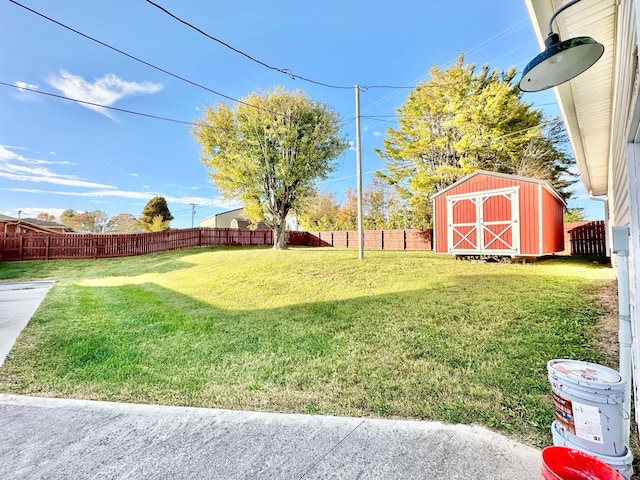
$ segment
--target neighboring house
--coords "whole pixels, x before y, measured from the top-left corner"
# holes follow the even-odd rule
[[[26,222],[32,225],[37,226],[51,230],[52,230],[58,233],[70,233],[75,231],[72,228],[57,222],[46,221],[32,218],[26,218],[19,220],[22,222]]]
[[[0,214],[0,233],[69,233],[74,231],[72,229],[64,225],[58,223],[39,220],[30,218],[20,219]]]
[[[432,196],[434,204],[434,249],[436,253],[446,253],[456,255],[489,255],[519,257],[538,257],[564,251],[563,219],[565,204],[563,198],[547,181],[512,175],[478,170]]]
[[[211,216],[203,220],[199,224],[200,227],[216,228],[248,228],[250,223],[247,219],[242,216],[243,208],[238,208]],[[298,231],[297,222],[295,217],[287,217],[287,228],[291,231]],[[259,222],[257,229],[270,229],[263,222]]]
[[[243,209],[240,208],[232,210],[213,215],[203,220],[199,223],[200,227],[219,228],[232,228],[231,225],[232,221],[237,218],[242,218],[241,214]]]
[[[640,377],[640,103],[640,78],[638,74],[638,26],[640,19],[640,0],[583,0],[560,13],[553,25],[563,41],[580,36],[590,36],[605,46],[604,55],[592,67],[570,81],[558,86],[554,90],[584,185],[592,198],[604,202],[609,237],[615,241],[612,248],[613,258],[620,291],[620,315],[622,346],[631,344],[636,420],[640,413],[640,392],[638,388]],[[524,0],[538,41],[541,47],[546,37],[548,21],[562,2],[550,0]],[[624,360],[619,370],[628,382],[629,374]],[[627,257],[629,268],[625,268]]]

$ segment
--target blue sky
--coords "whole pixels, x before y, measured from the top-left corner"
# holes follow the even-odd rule
[[[441,2],[411,0],[392,3],[375,0],[305,2],[284,0],[254,1],[153,0],[161,6],[213,36],[263,62],[317,81],[340,86],[410,86],[428,78],[428,70],[435,64],[446,68],[464,51],[466,62],[503,69],[515,66],[519,71],[539,52],[523,2],[510,0]],[[0,85],[0,214],[34,216],[43,211],[57,215],[67,207],[80,211],[101,209],[111,216],[121,213],[140,214],[145,203],[156,194],[165,197],[174,216],[173,228],[191,227],[192,203],[196,203],[194,222],[240,205],[221,198],[210,182],[187,125],[108,110]],[[78,35],[15,4],[6,0],[0,2],[0,82],[186,122],[197,120],[204,105],[226,99],[161,72]],[[165,70],[238,100],[255,90],[281,85],[288,89],[303,89],[315,100],[329,104],[345,121],[344,134],[355,141],[354,89],[334,89],[294,79],[260,65],[181,24],[145,0],[112,0],[108,2],[15,0],[33,10]],[[369,184],[374,171],[385,167],[372,149],[381,146],[387,128],[393,125],[393,115],[406,97],[408,89],[369,89],[361,93],[363,182]],[[355,150],[350,148],[340,160],[340,167],[329,180],[318,185],[322,192],[335,192],[342,202],[346,188],[356,186]],[[569,206],[583,207],[590,218],[603,218],[602,203],[590,201],[580,183]],[[554,117],[558,112],[552,91],[525,95],[525,99]]]

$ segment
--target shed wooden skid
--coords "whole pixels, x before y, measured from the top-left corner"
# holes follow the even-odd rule
[[[434,204],[434,249],[436,253],[460,256],[487,256],[538,257],[564,251],[563,221],[565,201],[548,182],[537,179],[484,171],[477,171],[432,196]]]

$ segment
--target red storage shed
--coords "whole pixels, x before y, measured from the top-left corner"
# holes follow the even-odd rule
[[[517,257],[536,257],[563,251],[564,247],[563,223],[565,203],[561,195],[546,181],[530,178],[478,170],[431,197],[434,203],[434,249],[436,253],[460,255],[493,255]]]

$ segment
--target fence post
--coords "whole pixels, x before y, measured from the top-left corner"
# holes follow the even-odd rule
[[[384,250],[384,230],[381,230],[381,250]]]
[[[46,249],[46,260],[49,260],[51,239],[51,235],[47,236]]]
[[[403,229],[403,250],[407,250],[407,233],[406,229]]]

